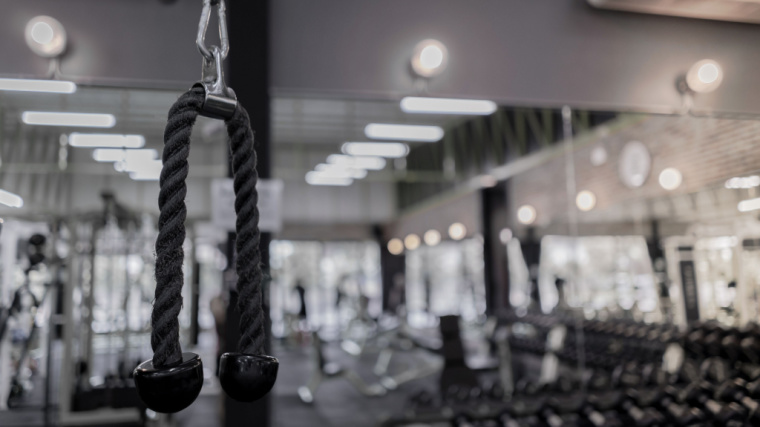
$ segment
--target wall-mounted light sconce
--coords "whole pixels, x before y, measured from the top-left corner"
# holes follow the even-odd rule
[[[448,62],[448,52],[446,46],[442,43],[433,39],[427,39],[418,43],[415,47],[411,62],[412,68],[416,74],[425,78],[429,78],[440,74],[445,70]]]
[[[28,46],[35,54],[47,58],[52,58],[60,56],[65,50],[67,45],[67,37],[66,32],[62,24],[54,18],[47,16],[38,16],[31,19],[27,24],[25,30],[25,39]]]

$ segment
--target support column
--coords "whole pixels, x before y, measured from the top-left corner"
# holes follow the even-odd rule
[[[509,281],[506,246],[500,240],[500,231],[507,227],[507,206],[506,183],[500,183],[494,187],[481,190],[481,207],[482,223],[485,291],[486,299],[486,313],[490,315],[497,314],[503,307],[508,307]]]
[[[228,0],[228,31],[230,42],[230,55],[228,59],[228,85],[235,91],[239,101],[249,113],[254,136],[254,143],[258,159],[257,169],[260,179],[271,179],[269,71],[269,0]],[[246,404],[235,401],[224,395],[224,426],[231,427],[253,422],[258,426],[266,427],[271,425],[271,394],[265,398],[254,403]],[[236,308],[237,294],[232,292],[227,312],[226,329],[226,351],[237,351],[237,344],[239,337],[239,314]],[[265,328],[267,335],[265,346],[270,356],[271,326],[269,315],[269,300],[268,283],[263,283],[263,308],[265,312]],[[271,241],[271,233],[262,233],[260,247],[265,278],[269,276],[269,245]],[[228,260],[234,259],[234,233],[230,233],[227,249]],[[236,275],[225,274],[225,282],[229,283],[228,277]],[[228,265],[234,270],[234,261]],[[230,167],[229,176],[233,173]]]

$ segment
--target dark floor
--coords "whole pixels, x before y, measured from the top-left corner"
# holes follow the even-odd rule
[[[281,427],[319,426],[336,427],[375,426],[387,418],[401,413],[409,395],[422,389],[434,390],[438,379],[437,374],[405,384],[385,396],[372,398],[363,396],[346,380],[338,377],[324,380],[315,394],[315,402],[306,405],[299,399],[297,389],[308,381],[314,365],[312,345],[308,343],[287,345],[274,343],[273,353],[280,361],[278,380],[272,393],[272,426]],[[221,390],[216,380],[212,379],[205,385],[201,395],[192,406],[174,416],[177,427],[207,427],[221,425],[222,401]],[[324,353],[327,361],[337,363],[344,367],[356,370],[357,374],[368,384],[376,384],[380,379],[371,372],[377,359],[378,353],[370,351],[357,358],[343,351],[337,343],[325,344]],[[29,427],[45,425],[41,408],[40,385],[22,408],[0,412],[0,427]],[[435,360],[436,356],[425,354],[420,350],[396,353],[389,368],[391,373],[396,373],[425,361]],[[238,425],[247,425],[243,421]]]
[[[325,426],[325,427],[374,426],[393,415],[400,414],[403,409],[408,396],[415,391],[425,388],[434,389],[438,379],[436,374],[403,385],[382,397],[365,397],[353,388],[346,379],[338,378],[325,380],[317,390],[314,403],[305,405],[298,397],[297,389],[308,381],[312,367],[310,346],[303,348],[286,348],[281,346],[276,349],[282,368],[274,391],[273,408],[273,426],[280,427]],[[378,354],[373,352],[363,355],[357,359],[340,350],[336,343],[326,346],[325,353],[327,359],[356,370],[359,375],[366,383],[377,383],[378,379],[372,372]],[[411,352],[397,353],[391,366],[391,372],[397,372],[422,360],[429,360],[430,356],[417,353],[421,349]]]

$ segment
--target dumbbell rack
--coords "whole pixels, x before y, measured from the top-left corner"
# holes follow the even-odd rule
[[[394,426],[418,423],[467,427],[504,426],[514,427],[605,426],[760,426],[760,327],[753,325],[740,329],[727,329],[713,323],[695,325],[684,334],[669,326],[640,324],[628,321],[587,321],[582,323],[588,370],[583,373],[576,372],[553,384],[529,384],[517,388],[512,399],[505,397],[498,387],[449,390],[441,396],[420,393],[412,398],[404,414],[386,421],[383,426]],[[510,335],[509,340],[513,353],[542,354],[547,330],[572,319],[538,315],[518,319],[522,323],[528,323],[535,334],[526,336]],[[677,370],[663,369],[662,359],[669,346],[683,348],[685,357]],[[577,361],[574,334],[568,333],[564,349],[558,355],[567,365]],[[566,365],[567,372],[573,371]]]

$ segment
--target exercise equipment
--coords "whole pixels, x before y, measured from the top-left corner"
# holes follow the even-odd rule
[[[102,425],[120,423],[137,423],[146,417],[145,407],[139,397],[131,374],[133,369],[146,355],[144,349],[149,339],[148,316],[153,297],[153,243],[155,239],[154,218],[131,211],[118,200],[115,194],[102,193],[103,210],[84,212],[61,223],[60,231],[53,236],[64,245],[65,269],[61,270],[63,314],[58,319],[64,330],[60,348],[61,356],[57,421],[58,425]],[[81,304],[73,303],[81,297]]]
[[[316,391],[324,380],[342,378],[346,379],[361,395],[368,397],[378,397],[386,394],[386,389],[379,384],[373,384],[369,385],[354,371],[338,364],[327,360],[324,350],[324,342],[317,331],[311,334],[312,344],[312,353],[311,357],[312,367],[312,372],[306,385],[298,387],[297,392],[301,401],[308,404],[313,403],[315,399]]]
[[[260,242],[256,162],[252,132],[247,112],[238,104],[233,91],[226,87],[222,70],[223,62],[229,50],[226,28],[225,4],[223,0],[213,2],[218,11],[221,47],[206,48],[204,40],[212,5],[212,0],[204,0],[197,41],[197,45],[204,59],[202,81],[180,97],[170,110],[164,137],[163,166],[160,178],[159,209],[159,234],[156,243],[156,297],[153,311],[151,345],[154,352],[153,358],[140,364],[134,371],[135,383],[141,398],[148,407],[157,412],[172,413],[186,408],[197,398],[203,384],[202,362],[198,354],[182,352],[180,347],[178,317],[181,306],[181,291],[184,280],[182,269],[186,211],[185,201],[191,131],[198,114],[225,120],[230,141],[235,195],[236,227],[238,309],[241,313],[239,352],[223,354],[220,361],[219,377],[222,387],[229,396],[240,401],[249,402],[263,397],[275,384],[279,362],[275,358],[264,355],[264,319],[261,303],[261,267]]]
[[[10,318],[24,310],[29,311],[32,316],[30,329],[22,343],[21,350],[17,360],[17,367],[11,379],[10,390],[7,401],[8,407],[13,408],[21,398],[28,390],[28,382],[24,378],[24,370],[31,347],[35,341],[39,330],[39,325],[35,315],[47,298],[51,285],[47,284],[43,295],[40,299],[31,291],[29,273],[45,261],[44,248],[46,240],[45,236],[36,233],[28,239],[27,246],[28,267],[24,270],[24,282],[15,292],[8,314],[0,328],[0,341],[2,341]],[[30,299],[31,304],[25,308],[23,301],[26,296]]]
[[[577,426],[760,426],[760,367],[752,361],[757,359],[757,348],[749,345],[742,347],[739,343],[760,338],[757,326],[751,324],[741,328],[728,328],[714,322],[696,323],[683,333],[669,325],[636,323],[629,320],[587,320],[580,322],[570,316],[550,316],[534,313],[520,317],[511,314],[501,319],[513,332],[508,340],[515,356],[532,358],[545,353],[550,348],[542,344],[559,325],[569,328],[563,347],[553,349],[561,361],[556,383],[518,382],[512,400],[498,399],[488,392],[477,395],[456,390],[440,400],[420,393],[410,399],[412,409],[408,414],[390,419],[384,425],[389,426],[441,422],[457,426]],[[586,372],[578,372],[574,365],[579,344],[589,356]],[[585,339],[579,343],[572,331],[576,326],[582,329]]]

